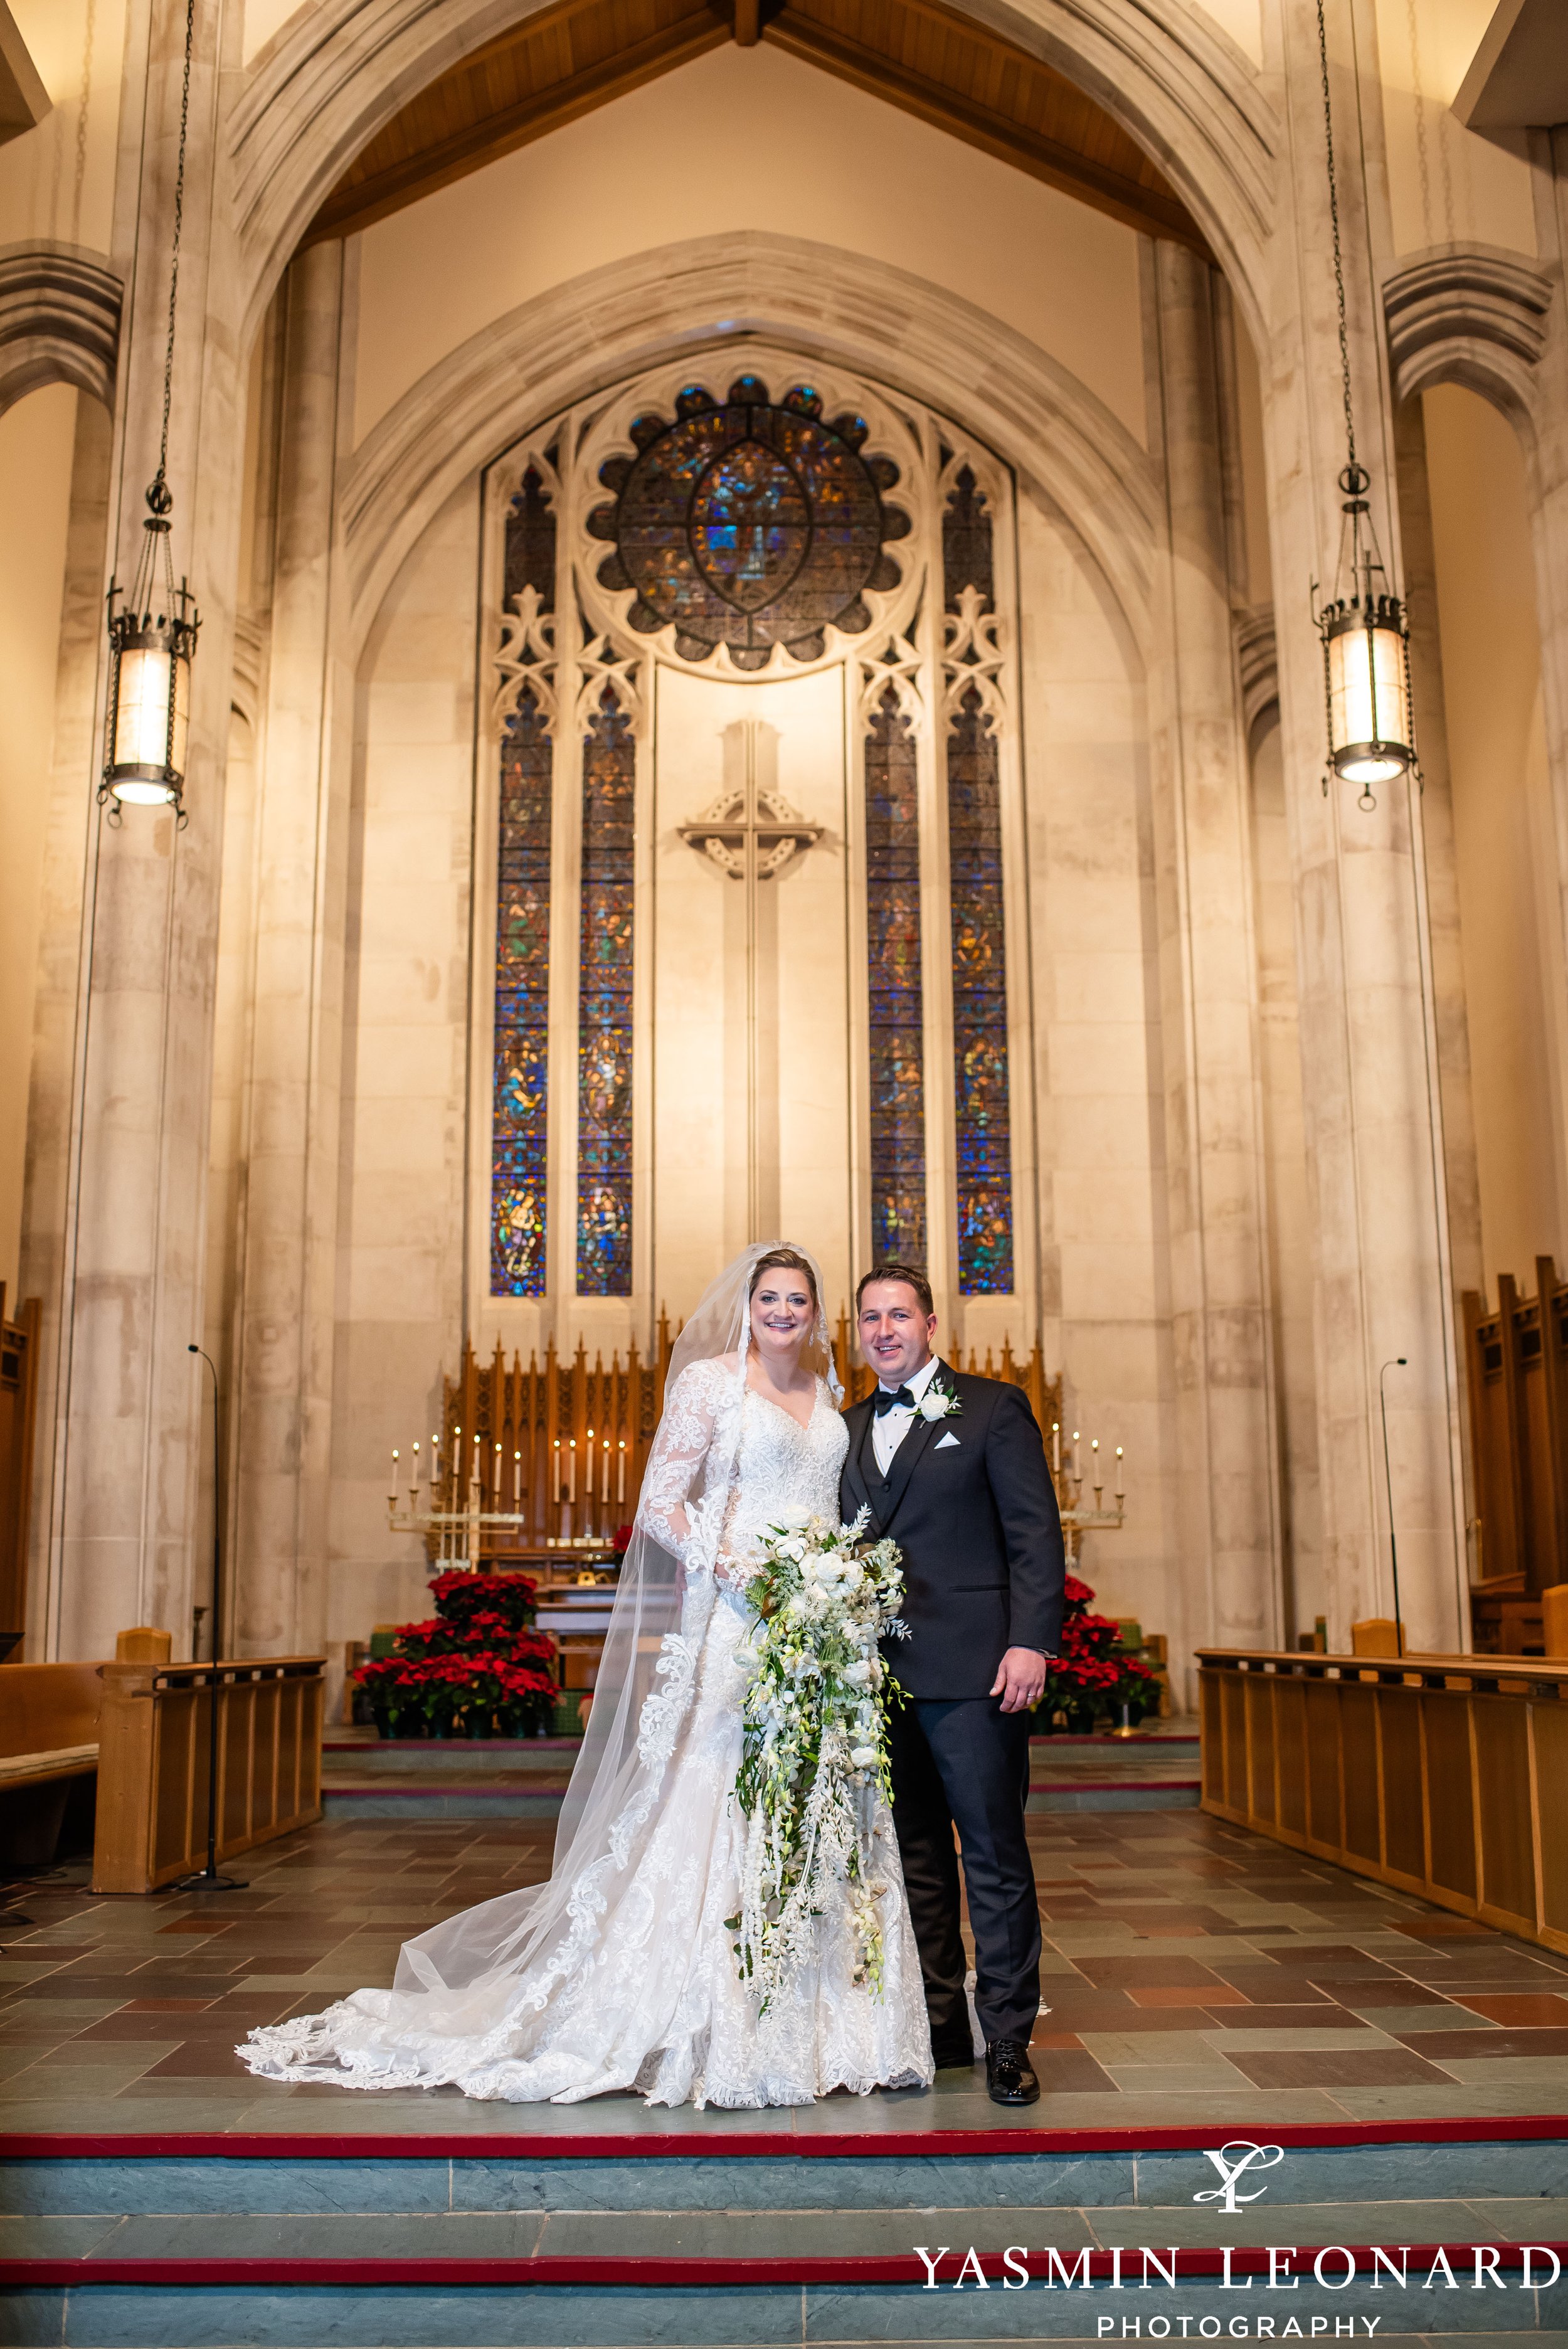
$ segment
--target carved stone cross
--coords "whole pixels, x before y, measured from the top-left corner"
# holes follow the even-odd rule
[[[822,827],[810,823],[782,794],[760,781],[757,720],[745,721],[743,779],[726,786],[708,806],[678,827],[680,836],[735,880],[753,883],[778,877],[798,854],[808,851],[821,836]]]

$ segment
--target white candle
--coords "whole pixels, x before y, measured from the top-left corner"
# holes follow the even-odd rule
[[[1056,1475],[1059,1476],[1061,1469],[1060,1423],[1054,1421],[1052,1429],[1053,1438],[1053,1468]]]
[[[399,1475],[399,1451],[395,1446],[392,1451],[392,1475],[391,1478],[392,1489],[389,1498],[394,1506],[397,1502]]]
[[[624,1506],[625,1499],[625,1444],[624,1440],[619,1444],[617,1484],[617,1506]]]
[[[1116,1449],[1117,1472],[1115,1492],[1119,1499],[1124,1495],[1123,1448],[1119,1445]]]
[[[552,1454],[552,1503],[559,1504],[561,1496],[561,1440],[555,1438]]]
[[[521,1514],[521,1450],[515,1450],[514,1454],[513,1488],[513,1514]]]
[[[605,1437],[603,1441],[603,1459],[600,1496],[602,1504],[608,1505],[609,1495],[610,1439]]]
[[[431,1441],[431,1508],[438,1508],[438,1489],[440,1475],[439,1448],[439,1432],[433,1432]]]
[[[570,1439],[568,1460],[569,1480],[568,1500],[574,1506],[577,1496],[577,1449],[576,1439]]]

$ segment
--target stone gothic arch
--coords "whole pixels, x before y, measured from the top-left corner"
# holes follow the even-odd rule
[[[1049,501],[1081,537],[1133,640],[1147,644],[1159,493],[1156,465],[1102,403],[1054,358],[953,294],[905,273],[883,269],[874,282],[853,255],[793,238],[757,232],[665,247],[587,273],[488,326],[418,382],[375,428],[348,467],[340,502],[354,646],[362,646],[393,575],[429,521],[466,476],[539,418],[672,355],[753,337],[781,341],[821,363],[836,361],[882,378],[968,424]],[[889,345],[891,310],[900,315],[899,341]]]
[[[370,138],[422,87],[534,11],[514,0],[456,0],[436,11],[423,0],[329,0],[329,5],[300,10],[254,59],[229,117],[225,141],[232,231],[240,266],[242,347],[248,347],[284,267],[327,193]],[[1079,84],[1161,164],[1208,237],[1254,331],[1268,313],[1266,246],[1274,223],[1278,116],[1262,75],[1207,17],[1181,0],[1157,0],[1135,10],[1115,0],[1029,0],[1006,9],[996,31]]]

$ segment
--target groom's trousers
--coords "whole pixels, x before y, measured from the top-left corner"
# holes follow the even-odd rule
[[[1029,1711],[1004,1715],[997,1699],[916,1699],[892,1710],[889,1726],[893,1814],[913,1927],[920,1954],[933,2044],[942,2053],[972,2041],[965,1993],[966,1961],[961,1932],[956,1826],[975,1953],[975,2013],[986,2044],[1006,2036],[1027,2044],[1039,2009],[1041,1932],[1033,1867],[1023,1825],[1028,1777]]]

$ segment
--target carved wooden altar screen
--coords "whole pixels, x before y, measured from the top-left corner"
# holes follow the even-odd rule
[[[645,1360],[636,1350],[590,1362],[583,1348],[564,1361],[550,1347],[543,1360],[507,1360],[500,1345],[487,1362],[468,1349],[458,1377],[446,1382],[434,1506],[455,1515],[475,1506],[483,1516],[510,1515],[523,1520],[517,1527],[479,1525],[477,1561],[496,1566],[522,1561],[566,1539],[608,1543],[617,1528],[630,1523],[661,1408],[674,1335],[661,1314],[654,1350]],[[1051,1426],[1060,1417],[1060,1381],[1047,1378],[1038,1345],[1024,1359],[1004,1343],[998,1358],[947,1352],[955,1368],[1004,1380],[1025,1390],[1049,1447]],[[851,1403],[870,1392],[875,1376],[851,1351],[848,1314],[838,1316],[836,1354]]]

